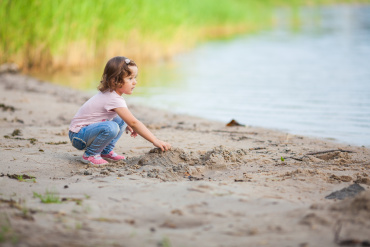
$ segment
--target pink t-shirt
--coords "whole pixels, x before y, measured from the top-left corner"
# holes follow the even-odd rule
[[[103,92],[105,93],[100,92],[94,96],[84,103],[73,118],[69,127],[69,130],[73,132],[78,133],[82,127],[95,123],[111,120],[118,115],[113,109],[121,107],[127,107],[125,100],[114,91],[110,92]]]

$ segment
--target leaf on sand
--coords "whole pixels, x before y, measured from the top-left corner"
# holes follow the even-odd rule
[[[241,124],[236,121],[236,120],[233,119],[228,123],[225,125],[229,127],[236,126],[246,126],[243,124]]]

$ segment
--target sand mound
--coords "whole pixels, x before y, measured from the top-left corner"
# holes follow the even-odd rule
[[[339,151],[334,152],[321,154],[319,154],[315,155],[316,158],[327,161],[336,159],[340,159],[340,158],[348,160],[350,157],[348,153],[343,153]]]
[[[138,171],[145,172],[148,177],[159,178],[165,181],[172,181],[184,178],[188,178],[197,180],[202,179],[202,176],[205,170],[210,169],[226,169],[235,164],[241,163],[246,152],[242,149],[236,150],[229,149],[223,146],[219,146],[203,154],[201,153],[194,153],[192,152],[188,153],[181,149],[175,148],[167,152],[163,152],[158,148],[150,150],[150,152],[140,157],[137,161],[135,160],[130,164],[140,166]]]
[[[203,165],[206,165],[208,168],[213,169],[223,169],[227,168],[232,165],[239,164],[243,163],[243,158],[247,153],[244,149],[240,149],[234,150],[226,148],[223,146],[219,146],[210,151],[209,151],[204,155],[201,158],[202,162],[203,160]]]
[[[235,150],[227,148],[223,146],[220,146],[206,152],[186,152],[182,149],[174,148],[168,151],[164,152],[157,148],[150,150],[147,154],[137,157],[130,158],[124,161],[115,162],[103,167],[98,168],[90,166],[78,172],[79,174],[88,175],[92,175],[107,176],[111,175],[120,176],[135,174],[141,175],[142,177],[157,178],[161,179],[163,181],[177,181],[185,179],[195,180],[199,180],[203,179],[205,170],[225,170],[237,164],[243,163],[246,154],[246,151],[242,149]]]
[[[191,154],[187,154],[184,150],[176,148],[172,150],[170,150],[166,152],[162,152],[159,148],[157,148],[150,150],[149,153],[141,157],[140,158],[137,164],[141,166],[149,166],[147,165],[156,166],[161,166],[168,167],[177,164],[186,163],[192,165],[194,165],[197,161],[198,160],[193,158]]]
[[[200,172],[196,168],[199,164],[198,159],[194,157],[191,153],[187,153],[181,149],[175,148],[171,150],[164,152],[157,148],[156,148],[149,151],[149,153],[137,158],[132,159],[130,163],[129,161],[130,166],[134,166],[138,168],[136,172],[139,172],[145,176],[153,178],[159,178],[165,181],[174,181],[182,179],[186,175],[190,174],[194,175]],[[191,169],[190,166],[194,166],[195,169]]]

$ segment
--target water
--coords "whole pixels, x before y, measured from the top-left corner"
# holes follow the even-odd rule
[[[142,72],[142,87],[137,87],[133,97],[129,97],[128,101],[161,108],[175,112],[184,113],[227,122],[233,119],[248,125],[277,129],[291,133],[334,139],[343,143],[370,146],[370,6],[339,6],[316,9],[308,8],[300,9],[300,30],[292,28],[289,12],[282,10],[278,11],[276,28],[256,35],[241,37],[228,41],[207,42],[188,53],[177,56],[171,64],[165,64]]]

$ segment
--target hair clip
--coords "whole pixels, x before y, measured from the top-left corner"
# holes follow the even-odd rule
[[[130,59],[126,58],[125,61],[126,64],[129,64],[131,62]]]

